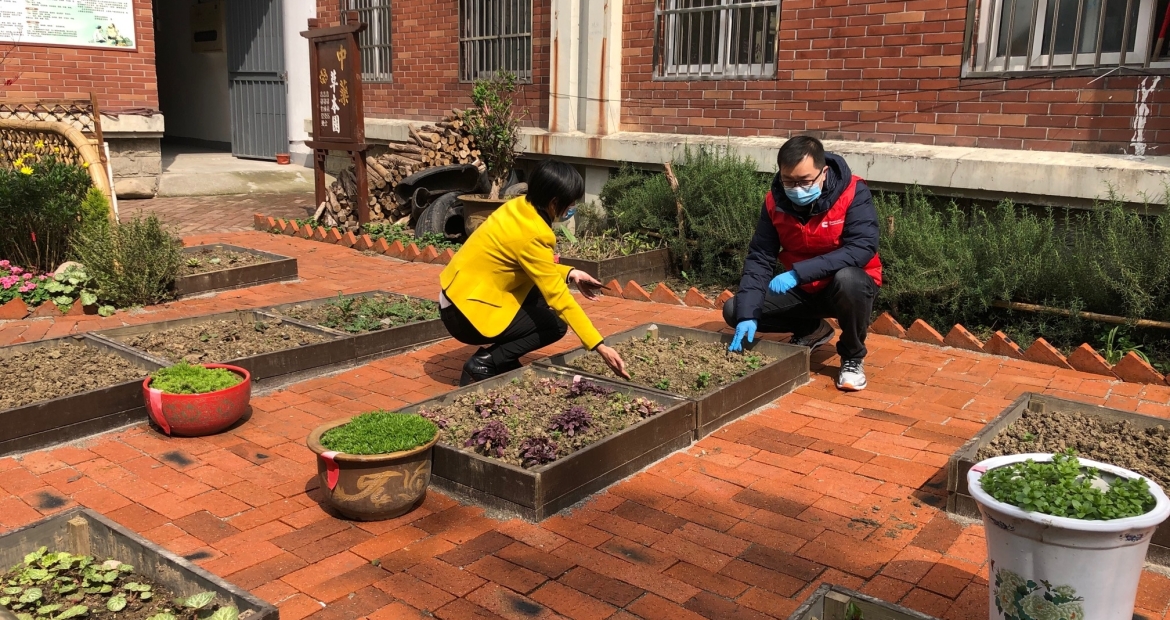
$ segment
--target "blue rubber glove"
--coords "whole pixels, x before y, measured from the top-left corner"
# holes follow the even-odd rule
[[[728,348],[729,352],[739,352],[743,351],[743,341],[746,336],[748,342],[753,343],[758,324],[756,320],[745,320],[738,323],[734,337]]]
[[[773,293],[781,296],[797,286],[797,281],[796,272],[791,270],[774,277],[769,284],[769,290]]]

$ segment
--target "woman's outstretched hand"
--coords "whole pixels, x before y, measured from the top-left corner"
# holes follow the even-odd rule
[[[567,280],[571,283],[575,284],[582,294],[589,300],[597,300],[601,295],[601,289],[605,288],[602,283],[585,272],[578,269],[573,269],[568,275]]]
[[[619,353],[615,349],[604,344],[600,344],[595,349],[614,373],[627,380],[631,378],[626,370],[626,366]]]

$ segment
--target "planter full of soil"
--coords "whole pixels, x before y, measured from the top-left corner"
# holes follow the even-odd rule
[[[593,379],[554,368],[522,368],[407,407],[402,412],[418,413],[435,422],[442,431],[434,450],[433,485],[490,507],[536,521],[543,520],[674,451],[688,446],[693,438],[694,402],[602,379]]]
[[[967,517],[980,518],[979,510],[968,488],[967,477],[971,468],[980,461],[997,456],[1031,453],[1053,453],[1072,448],[1083,458],[1112,463],[1145,476],[1164,489],[1170,482],[1170,425],[1165,419],[1033,393],[1024,393],[985,426],[979,433],[956,450],[947,463],[947,511]],[[1155,531],[1146,561],[1170,567],[1170,527],[1162,527]]]
[[[196,366],[181,363],[157,371],[143,381],[143,393],[148,415],[167,436],[197,437],[218,433],[234,425],[248,412],[251,392],[251,377],[247,370],[236,366],[221,364],[207,364]]]
[[[225,313],[131,326],[91,333],[92,337],[139,351],[163,367],[184,361],[190,364],[229,363],[247,370],[253,382],[278,378],[282,381],[292,380],[324,367],[344,363],[354,358],[353,342],[337,333],[258,311],[236,311]]]
[[[213,616],[217,610],[234,608],[240,620],[277,620],[279,611],[275,607],[215,576],[91,510],[75,508],[0,535],[0,566],[14,568],[4,575],[6,587],[21,587],[20,595],[0,594],[11,598],[1,609],[22,605],[20,611],[38,618],[81,617],[97,620],[147,620],[167,610],[177,620],[213,617],[238,617],[234,615]],[[86,606],[84,615],[74,611],[75,616],[62,616],[69,608]],[[50,605],[61,605],[59,609],[37,614]],[[20,604],[21,597],[33,600],[31,604]]]
[[[512,198],[504,197],[494,199],[485,194],[463,194],[458,197],[463,206],[464,225],[466,234],[470,235],[498,208]]]
[[[1109,620],[1130,620],[1133,616],[1135,601],[1146,555],[1155,528],[1170,515],[1170,502],[1160,487],[1143,476],[1120,467],[1076,457],[1072,452],[1052,454],[1041,453],[1000,456],[978,462],[967,474],[968,487],[983,516],[989,562],[989,615],[991,619],[1054,618]]]
[[[363,359],[396,353],[448,337],[448,332],[439,319],[439,304],[433,301],[384,291],[366,292],[318,299],[270,307],[265,311],[336,333],[352,340],[356,359]]]
[[[90,337],[78,335],[0,347],[0,373],[5,377],[4,389],[0,391],[0,456],[44,447],[85,437],[144,419],[145,415],[140,386],[142,378],[163,364],[121,346]]]
[[[729,353],[726,349],[733,336],[709,331],[665,325],[644,325],[605,338],[606,342],[620,353],[625,361],[633,383],[645,388],[693,400],[696,404],[696,438],[701,438],[736,418],[770,402],[809,380],[809,351],[805,348],[758,339],[753,343],[744,343],[745,353]],[[602,377],[610,373],[600,357],[581,348],[541,360],[536,363]]]
[[[818,588],[789,616],[787,620],[937,620],[936,618],[904,607],[889,603],[880,599],[836,585],[824,584]]]
[[[327,504],[348,518],[365,521],[392,519],[406,513],[422,502],[431,478],[432,451],[439,438],[438,429],[434,423],[417,415],[376,411],[323,424],[312,431],[307,438],[308,447],[317,455],[318,473]]]
[[[623,287],[632,280],[641,284],[666,280],[671,273],[671,258],[669,250],[665,248],[648,250],[625,255],[610,256],[606,253],[588,252],[577,253],[575,246],[563,242],[558,245],[559,259],[560,263],[583,271],[604,284],[616,279]]]
[[[193,246],[183,248],[184,264],[172,288],[177,296],[191,296],[209,292],[242,288],[279,281],[294,280],[298,278],[297,259],[246,248],[223,244]]]

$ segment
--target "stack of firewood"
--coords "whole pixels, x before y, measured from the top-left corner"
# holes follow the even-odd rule
[[[479,158],[480,152],[476,147],[474,138],[470,133],[461,111],[453,109],[443,121],[409,129],[410,141],[403,143],[393,142],[387,145],[387,152],[377,157],[366,156],[371,221],[390,221],[407,225],[411,216],[411,205],[399,201],[393,190],[402,179],[427,168],[455,164],[475,164],[481,171],[485,168]],[[355,203],[357,191],[356,179],[352,170],[347,169],[341,172],[328,189],[325,201],[320,204],[313,219],[326,226],[335,226],[355,232],[358,227]]]

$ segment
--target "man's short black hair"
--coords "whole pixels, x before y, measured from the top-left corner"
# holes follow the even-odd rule
[[[811,156],[815,166],[819,169],[825,167],[825,153],[823,145],[820,140],[810,136],[796,136],[786,141],[779,150],[777,161],[781,170],[791,170],[807,157]]]
[[[537,208],[545,209],[556,199],[558,215],[563,214],[570,206],[584,196],[584,180],[574,167],[569,164],[553,159],[549,159],[541,162],[533,172],[528,183],[527,199]]]

